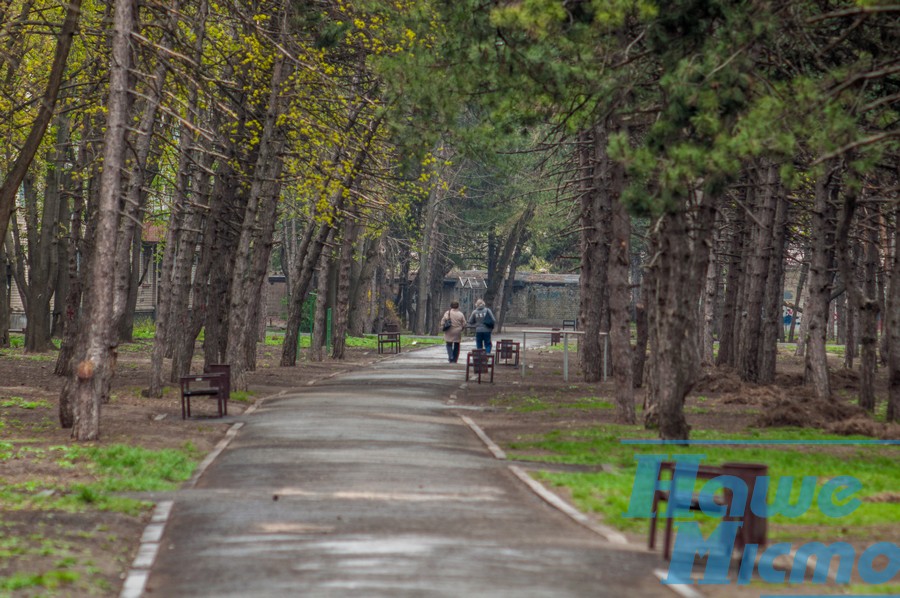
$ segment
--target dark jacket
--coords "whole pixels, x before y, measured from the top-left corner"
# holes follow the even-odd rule
[[[491,318],[496,324],[496,319],[490,309],[486,307],[481,307],[474,310],[470,316],[468,324],[476,326],[476,333],[492,332],[492,328],[489,328],[483,324],[485,318],[489,313]]]

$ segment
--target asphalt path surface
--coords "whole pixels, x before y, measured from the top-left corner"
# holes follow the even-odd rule
[[[465,365],[447,363],[443,345],[402,355],[270,400],[242,420],[246,423],[193,487],[177,492],[144,595],[176,597],[319,596],[409,597],[416,596],[554,596],[675,596],[651,574],[662,563],[657,555],[613,545],[548,505],[516,478],[503,461],[495,459],[446,399],[464,382]]]

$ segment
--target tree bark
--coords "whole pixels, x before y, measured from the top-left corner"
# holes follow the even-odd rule
[[[701,321],[700,333],[701,355],[701,365],[710,366],[715,364],[714,351],[715,336],[714,331],[717,299],[719,284],[719,262],[718,258],[719,244],[719,228],[717,222],[713,229],[713,238],[709,248],[710,252],[705,281],[705,291],[702,297],[701,311],[700,315]]]
[[[0,348],[8,348],[10,345],[10,335],[9,331],[10,325],[10,321],[11,285],[8,284],[7,275],[8,264],[5,251],[4,243],[0,242]]]
[[[844,206],[836,237],[836,249],[841,275],[846,285],[848,302],[847,317],[848,332],[846,352],[850,351],[850,344],[855,342],[856,332],[852,330],[853,312],[859,313],[860,327],[859,339],[862,347],[862,356],[859,396],[859,405],[868,411],[873,412],[875,408],[875,371],[877,363],[877,321],[879,309],[875,283],[875,272],[877,268],[878,257],[877,218],[867,218],[856,227],[863,239],[863,263],[864,279],[862,289],[858,284],[856,275],[857,263],[850,255],[849,242],[853,220],[858,213],[858,197],[856,191],[847,191],[845,195]],[[869,210],[865,209],[863,215],[869,217]]]
[[[740,314],[741,306],[739,301],[741,285],[743,279],[746,220],[746,215],[741,208],[737,207],[733,219],[731,241],[730,245],[723,306],[721,329],[719,337],[719,348],[716,362],[716,366],[734,366],[737,353],[735,345],[739,337],[734,333],[740,322]]]
[[[798,319],[801,313],[800,302],[809,272],[809,263],[808,248],[805,248],[800,269],[797,285],[793,300],[792,315],[788,338],[788,342],[794,342],[795,332]],[[798,347],[803,345],[803,341],[798,341]]]
[[[776,191],[777,197],[771,255],[766,280],[762,319],[762,333],[758,382],[762,384],[772,384],[775,380],[779,338],[783,335],[784,255],[787,229],[787,199],[780,188]]]
[[[115,248],[119,214],[118,209],[128,121],[128,74],[131,62],[129,42],[134,20],[133,3],[129,0],[117,0],[115,5],[106,133],[104,137],[103,168],[100,180],[97,222],[89,272],[91,282],[87,285],[83,317],[91,326],[81,326],[81,335],[75,355],[78,364],[62,393],[73,392],[75,409],[73,436],[78,441],[97,440],[100,435],[100,406],[102,397],[107,393],[114,369],[116,341],[113,328]]]
[[[580,191],[581,255],[579,327],[583,331],[581,357],[581,365],[585,382],[598,382],[602,376],[602,352],[603,342],[600,337],[603,315],[603,289],[607,281],[608,250],[606,246],[607,233],[603,203],[604,199],[599,191],[605,173],[601,172],[601,164],[596,160],[605,154],[606,135],[597,129],[579,135],[578,147],[579,157],[579,178],[583,182]]]
[[[346,334],[348,327],[350,308],[350,298],[351,272],[353,264],[356,242],[359,235],[361,226],[356,220],[355,208],[350,211],[352,219],[344,229],[339,258],[337,286],[337,293],[333,321],[333,336],[332,359],[345,359]]]
[[[823,175],[816,181],[815,192],[815,201],[810,225],[811,243],[809,290],[803,316],[807,331],[805,365],[807,383],[813,386],[817,399],[828,399],[831,395],[826,349],[828,310],[833,282],[830,270],[834,255],[835,225],[835,207],[834,198],[837,192],[838,167],[834,166],[829,172]]]
[[[277,210],[277,194],[280,188],[276,183],[282,161],[280,153],[284,140],[277,121],[283,112],[282,86],[290,75],[291,67],[283,56],[279,54],[272,71],[266,117],[260,139],[258,153],[238,245],[231,285],[226,360],[230,367],[233,388],[243,390],[248,386],[245,375],[250,365],[247,356],[248,344],[255,343],[255,333],[254,304],[259,296],[272,247]]]
[[[613,378],[616,386],[617,419],[624,424],[636,424],[631,337],[630,329],[631,313],[631,288],[629,279],[631,222],[626,206],[622,202],[621,195],[625,185],[624,167],[604,156],[608,162],[610,170],[609,184],[605,191],[610,197],[612,208],[610,227],[610,244],[608,268],[609,302],[610,320],[611,324],[609,332]]]
[[[757,383],[760,377],[759,368],[761,359],[760,346],[763,324],[763,305],[766,287],[766,277],[769,271],[769,261],[771,257],[775,215],[777,200],[776,186],[777,182],[777,172],[774,164],[766,164],[758,175],[761,188],[757,194],[757,223],[752,228],[750,249],[745,300],[746,314],[742,319],[739,347],[738,371],[742,380]]]
[[[894,222],[893,241],[895,250],[890,275],[890,291],[888,295],[887,331],[888,337],[888,402],[886,416],[886,422],[900,422],[900,205],[894,209]]]
[[[685,202],[680,211],[665,213],[658,227],[658,244],[653,266],[655,283],[650,308],[650,374],[648,400],[649,407],[645,412],[645,424],[658,423],[660,438],[665,439],[688,439],[690,428],[684,416],[684,400],[698,378],[700,359],[696,333],[699,302],[709,255],[709,231],[715,219],[715,202],[709,195],[698,192],[692,202]]]
[[[326,326],[328,302],[328,296],[330,285],[329,275],[332,270],[331,266],[331,249],[321,252],[317,270],[317,287],[314,322],[310,340],[309,359],[313,361],[322,361],[324,354],[323,350],[326,340]],[[333,236],[333,231],[327,239],[327,243],[330,247]]]

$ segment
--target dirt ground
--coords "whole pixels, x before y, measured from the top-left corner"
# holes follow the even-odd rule
[[[0,578],[51,571],[41,582],[45,585],[10,592],[16,596],[56,595],[55,586],[66,596],[114,596],[118,593],[150,513],[149,509],[136,516],[87,509],[77,513],[45,510],[27,503],[0,510]],[[689,397],[686,405],[687,418],[694,429],[715,429],[727,432],[741,431],[751,426],[784,425],[813,426],[841,433],[861,433],[880,438],[900,438],[900,427],[875,423],[852,404],[858,374],[833,367],[836,399],[827,409],[813,408],[809,392],[802,385],[802,362],[785,351],[780,357],[778,385],[765,387],[745,385],[731,372],[716,370],[708,372]],[[58,427],[55,409],[62,380],[53,375],[55,355],[24,355],[21,349],[0,350],[0,488],[22,484],[39,494],[45,486],[78,483],[90,477],[82,468],[69,468],[49,457],[54,447],[70,445],[69,432]],[[576,429],[615,421],[614,409],[547,409],[531,411],[510,410],[510,397],[532,396],[561,406],[588,395],[612,399],[615,390],[611,381],[592,386],[581,382],[574,366],[570,382],[563,381],[561,352],[529,349],[527,375],[523,380],[518,367],[497,366],[494,384],[470,384],[451,399],[457,404],[479,408],[467,413],[501,446],[554,429]],[[140,392],[147,384],[150,342],[145,341],[121,347],[111,403],[102,408],[102,445],[121,443],[156,449],[182,447],[188,441],[205,456],[223,436],[228,424],[212,417],[182,421],[177,389],[171,387],[162,399],[145,399]],[[231,402],[229,410],[239,414],[254,401],[380,359],[373,350],[349,349],[346,361],[303,362],[293,368],[278,368],[279,347],[260,347],[258,370],[249,376],[252,396],[244,402]],[[214,414],[214,402],[199,402],[195,412]],[[19,447],[11,457],[3,458],[3,441]],[[886,382],[880,379],[879,400],[886,398]],[[637,544],[645,543],[645,536],[632,534],[630,539]],[[894,530],[894,541],[900,541],[900,532]],[[66,576],[75,571],[77,580]]]

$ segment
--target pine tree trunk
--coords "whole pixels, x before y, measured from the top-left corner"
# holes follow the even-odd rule
[[[715,219],[715,202],[707,194],[698,194],[694,216],[689,215],[686,206],[681,211],[668,213],[663,216],[658,233],[658,247],[654,267],[654,290],[651,295],[650,317],[650,374],[645,425],[658,424],[660,437],[664,439],[688,439],[690,428],[684,416],[684,399],[697,380],[700,358],[696,332],[699,302],[709,255],[708,246],[710,229]]]
[[[579,167],[582,184],[580,201],[581,239],[581,273],[579,281],[580,290],[579,327],[583,331],[581,357],[581,365],[585,382],[598,382],[602,376],[602,358],[603,342],[601,335],[604,307],[603,290],[607,283],[608,247],[608,230],[605,218],[610,206],[603,206],[604,198],[600,191],[605,174],[598,159],[605,155],[607,135],[598,127],[589,133],[582,133],[579,137]]]
[[[879,260],[877,224],[878,216],[878,208],[876,203],[873,209],[863,209],[867,217],[867,222],[862,269],[864,274],[864,294],[859,309],[859,338],[861,347],[860,358],[860,367],[861,371],[859,405],[866,410],[874,411],[876,406],[875,379],[878,359],[877,352],[878,338],[877,331],[880,308],[877,294],[876,275]]]
[[[739,302],[741,282],[743,278],[746,218],[743,210],[738,207],[733,218],[733,224],[723,306],[721,329],[719,337],[719,348],[716,362],[716,366],[734,366],[737,353],[735,345],[739,338],[734,332],[740,322],[740,312],[742,307]]]
[[[892,264],[891,257],[897,246],[892,243],[892,236],[888,230],[885,213],[879,210],[879,233],[880,237],[879,260],[879,267],[877,271],[877,289],[880,313],[882,314],[881,323],[882,330],[879,345],[879,355],[881,365],[887,366],[889,362],[890,336],[887,331],[887,324],[889,308],[889,292],[892,282]]]
[[[890,275],[890,291],[888,295],[886,320],[887,324],[888,344],[888,400],[886,422],[900,422],[900,205],[894,211],[894,224],[893,239],[894,255]]]
[[[631,313],[631,290],[629,278],[630,268],[630,248],[631,222],[626,206],[622,203],[621,194],[625,184],[624,166],[610,162],[611,174],[609,187],[606,192],[611,195],[612,209],[610,231],[610,250],[608,268],[609,302],[610,318],[610,347],[612,355],[612,372],[616,387],[617,418],[621,423],[632,424],[636,423],[631,337],[630,329]]]
[[[765,281],[765,292],[763,308],[762,334],[758,383],[771,385],[775,380],[779,339],[783,334],[783,309],[784,251],[786,242],[787,212],[787,200],[780,188],[777,192],[777,201],[772,242],[772,253],[770,257],[768,271]]]
[[[718,260],[719,242],[719,234],[718,223],[715,223],[713,231],[713,238],[709,248],[710,253],[705,282],[705,290],[702,299],[700,318],[701,318],[700,336],[701,350],[701,366],[714,366],[714,344],[715,338],[714,333],[715,315],[718,290],[719,268]]]
[[[641,388],[644,384],[644,372],[647,360],[647,349],[649,341],[649,330],[648,311],[647,307],[651,299],[650,295],[653,284],[652,272],[645,272],[641,279],[640,300],[636,306],[635,312],[636,328],[636,343],[633,360],[633,388]]]
[[[817,180],[815,190],[815,201],[811,218],[810,235],[811,233],[809,291],[803,315],[806,331],[806,351],[805,360],[806,381],[813,386],[816,396],[820,399],[828,399],[831,395],[826,349],[826,340],[829,304],[833,282],[830,270],[834,256],[835,222],[835,211],[834,196],[837,191],[837,166]]]
[[[792,315],[788,338],[788,342],[794,342],[796,326],[801,314],[800,300],[807,280],[809,269],[809,263],[808,248],[805,248],[797,285],[793,301]],[[799,349],[803,344],[802,339],[797,344]]]
[[[760,344],[763,325],[763,305],[766,287],[766,277],[769,271],[777,197],[776,189],[777,173],[775,166],[770,164],[762,168],[758,175],[761,188],[757,193],[757,221],[753,228],[748,264],[745,306],[746,312],[740,334],[738,370],[742,380],[757,383],[760,377]]]

